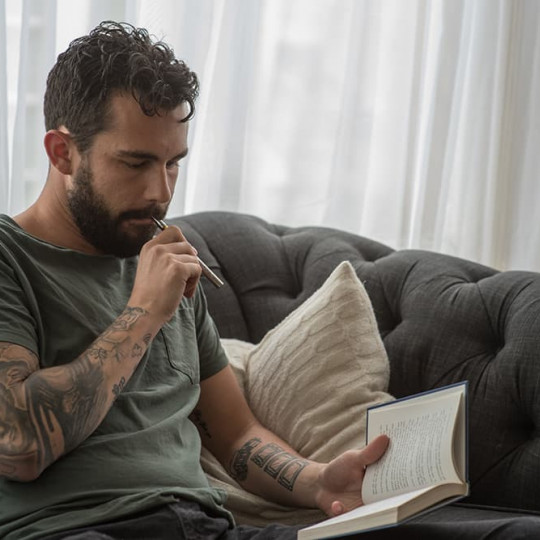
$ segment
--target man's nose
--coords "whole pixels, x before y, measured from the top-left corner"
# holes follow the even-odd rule
[[[166,165],[162,167],[157,167],[149,176],[146,189],[146,198],[147,200],[159,203],[164,203],[169,202],[172,196],[172,182],[167,170]]]

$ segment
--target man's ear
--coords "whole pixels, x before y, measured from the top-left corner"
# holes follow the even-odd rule
[[[49,131],[45,134],[44,141],[45,149],[51,164],[63,174],[68,175],[72,174],[73,168],[73,161],[75,149],[75,146],[69,134],[60,130],[55,129]]]

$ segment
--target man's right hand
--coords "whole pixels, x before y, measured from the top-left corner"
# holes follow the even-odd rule
[[[153,317],[157,317],[160,325],[172,318],[184,295],[189,298],[195,293],[196,287],[201,275],[201,268],[197,258],[197,252],[187,241],[178,227],[170,226],[144,245],[140,253],[138,268],[129,305],[143,308]]]

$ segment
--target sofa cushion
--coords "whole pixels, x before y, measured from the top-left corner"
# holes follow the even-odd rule
[[[388,360],[379,334],[369,298],[351,265],[344,261],[331,275],[321,288],[255,345],[235,340],[222,340],[234,370],[252,410],[261,423],[285,440],[303,456],[326,463],[348,449],[365,446],[365,420],[367,407],[393,398],[386,392],[389,375]],[[213,457],[204,451],[202,463],[213,484],[227,489],[229,497],[226,507],[232,511],[238,522],[259,525],[278,521],[284,523],[311,523],[324,518],[323,512],[287,508],[266,501],[244,491],[227,474]]]

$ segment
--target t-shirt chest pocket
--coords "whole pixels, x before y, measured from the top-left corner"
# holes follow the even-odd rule
[[[175,316],[163,326],[154,341],[155,353],[162,357],[165,356],[170,367],[186,376],[191,384],[198,384],[200,380],[200,372],[198,348],[195,322],[192,308],[188,307],[180,307],[175,314]]]

